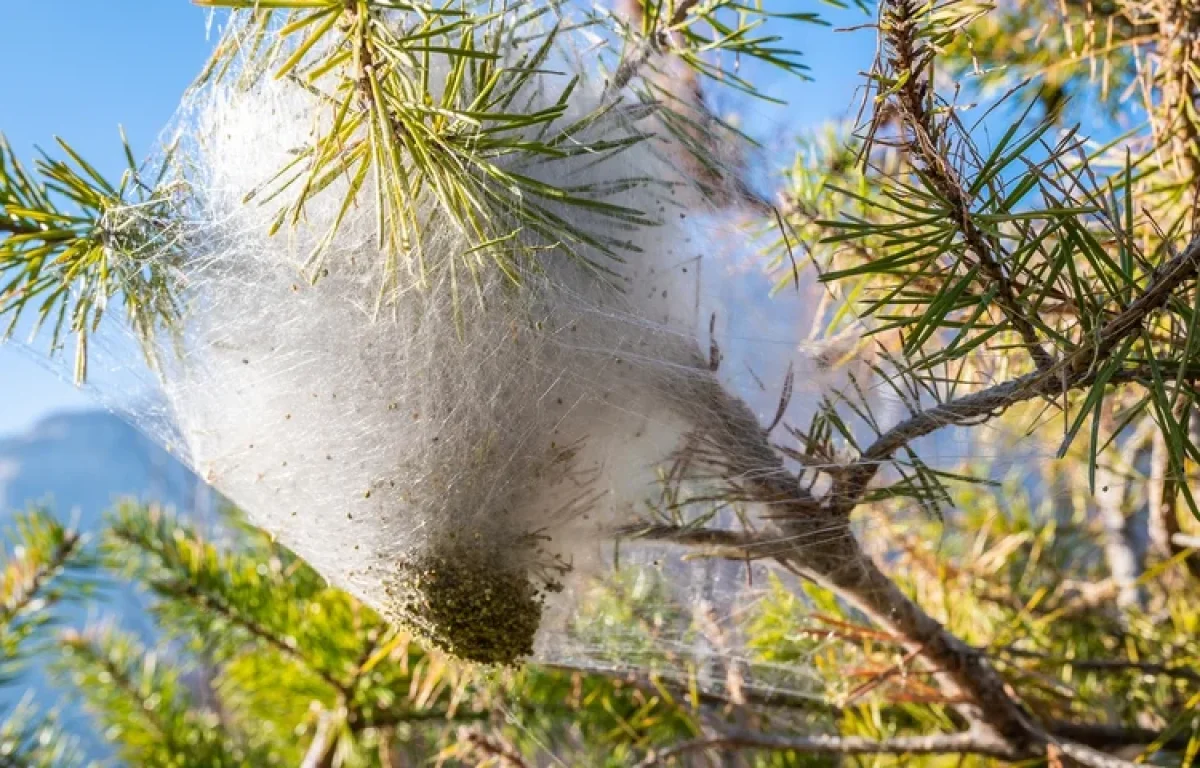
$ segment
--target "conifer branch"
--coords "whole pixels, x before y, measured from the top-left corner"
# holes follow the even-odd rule
[[[897,107],[904,125],[911,135],[909,149],[912,157],[918,160],[928,182],[949,207],[950,216],[958,227],[968,250],[973,254],[981,268],[980,279],[994,287],[996,304],[1023,340],[1038,369],[1045,370],[1054,364],[1053,356],[1042,346],[1044,342],[1018,301],[1012,278],[1004,266],[1005,258],[996,239],[988,236],[975,220],[966,186],[944,154],[944,127],[937,124],[929,106],[932,99],[933,55],[920,35],[918,15],[923,12],[914,0],[890,0],[883,4],[884,23],[883,36],[890,51],[891,78],[899,78],[899,84],[890,103]]]
[[[878,740],[851,736],[824,736],[790,737],[744,731],[730,731],[714,736],[697,739],[649,754],[641,765],[646,767],[666,764],[668,760],[692,753],[713,749],[719,750],[795,752],[805,755],[835,755],[850,756],[881,755],[975,755],[1012,761],[1020,758],[1006,744],[985,731],[891,738]],[[1062,725],[1062,735],[1070,734],[1080,745],[1092,743],[1105,747],[1141,745],[1153,742],[1155,734],[1150,731],[1092,726]],[[1068,746],[1059,749],[1082,764],[1099,768],[1131,768],[1134,763],[1092,751],[1090,746]]]
[[[45,592],[52,582],[78,553],[82,539],[76,532],[64,530],[60,539],[53,543],[53,548],[48,552],[32,552],[24,558],[11,560],[5,563],[3,579],[0,583],[0,595],[4,598],[0,605],[0,625],[7,627],[37,601],[41,604]],[[24,538],[23,545],[28,546],[32,543]]]
[[[1060,394],[1094,382],[1094,361],[1102,359],[1125,338],[1142,330],[1146,318],[1165,305],[1181,285],[1195,278],[1200,260],[1200,237],[1154,272],[1140,296],[1103,326],[1092,339],[1048,368],[921,412],[884,433],[852,464],[835,474],[833,488],[822,507],[815,507],[812,498],[796,492],[800,482],[786,473],[777,459],[767,459],[769,442],[743,405],[717,392],[708,396],[725,415],[717,439],[724,439],[731,454],[746,457],[743,483],[759,492],[758,501],[772,505],[772,515],[784,533],[778,540],[802,542],[789,551],[773,551],[775,558],[841,595],[927,661],[950,696],[962,696],[970,703],[963,708],[968,721],[987,728],[1017,756],[1041,755],[1054,740],[1009,692],[1008,685],[982,654],[955,636],[904,594],[861,548],[848,523],[849,513],[861,503],[868,485],[884,461],[909,442],[946,426],[992,416],[1020,401]],[[704,547],[715,545],[744,559],[753,541],[708,532],[651,525],[641,533],[669,541],[674,535]],[[1080,748],[1084,765],[1118,765]],[[803,542],[820,540],[820,547],[805,547]]]
[[[52,622],[54,605],[75,596],[85,587],[70,573],[92,565],[92,559],[83,551],[83,540],[80,534],[64,527],[43,510],[36,509],[17,517],[10,535],[14,549],[8,552],[0,551],[0,682],[17,668],[27,650],[26,643],[35,637],[38,631]]]
[[[668,759],[712,749],[725,751],[732,750],[794,752],[806,755],[879,755],[970,754],[1009,760],[1017,756],[1004,742],[985,732],[973,732],[892,738],[879,740],[849,736],[822,736],[792,737],[740,731],[696,739],[667,749],[651,753],[641,764],[645,767],[667,764]]]
[[[155,340],[172,330],[179,315],[169,274],[182,254],[173,190],[161,176],[151,184],[142,181],[128,145],[124,144],[128,166],[119,183],[111,183],[66,142],[57,140],[68,160],[58,160],[44,154],[35,162],[36,177],[26,169],[0,134],[0,312],[8,322],[0,335],[2,341],[17,332],[24,317],[32,316],[31,339],[47,326],[50,330],[50,355],[59,352],[68,334],[76,340],[74,372],[77,384],[87,380],[88,341],[106,315],[110,303],[123,304],[127,321],[137,335],[149,364],[157,366]]]
[[[839,478],[830,494],[831,506],[839,514],[845,515],[857,506],[870,482],[884,462],[900,449],[915,440],[945,427],[972,422],[983,417],[993,417],[1015,404],[1037,398],[1058,396],[1075,389],[1094,385],[1096,380],[1095,361],[1105,359],[1119,343],[1142,330],[1143,324],[1150,315],[1167,304],[1182,284],[1195,279],[1200,261],[1200,237],[1154,272],[1141,296],[1101,328],[1094,338],[1048,368],[923,411],[898,424],[876,439]],[[1148,370],[1139,367],[1106,380],[1114,384],[1132,380],[1144,380]]]
[[[349,696],[350,686],[304,654],[296,647],[241,612],[215,594],[204,592],[189,582],[181,581],[174,584],[159,582],[154,586],[165,596],[193,604],[199,611],[213,614],[226,620],[233,626],[247,633],[251,638],[268,646],[297,662],[323,680],[341,696]]]
[[[1174,666],[1162,663],[1137,661],[1122,659],[1077,659],[1054,656],[1040,652],[1010,647],[1003,647],[990,652],[1002,655],[1032,659],[1047,665],[1071,667],[1076,670],[1118,674],[1132,672],[1175,679],[1200,682],[1200,670],[1185,666]],[[989,649],[980,648],[980,652],[989,652]]]

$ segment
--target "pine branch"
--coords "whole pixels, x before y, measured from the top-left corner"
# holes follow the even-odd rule
[[[747,408],[715,387],[705,393],[715,415],[711,433],[733,458],[726,469],[757,495],[757,502],[770,504],[783,534],[781,541],[821,541],[821,547],[802,547],[776,554],[776,558],[848,600],[930,663],[947,694],[971,702],[962,709],[970,722],[985,724],[1015,752],[1027,756],[1041,755],[1053,740],[1009,693],[1006,683],[982,655],[947,630],[912,601],[864,554],[849,527],[848,515],[862,500],[868,485],[884,461],[909,442],[947,426],[990,417],[1020,401],[1059,394],[1094,382],[1094,361],[1104,359],[1123,339],[1142,330],[1144,321],[1171,299],[1177,289],[1196,275],[1200,244],[1199,238],[1155,271],[1142,294],[1101,328],[1091,341],[1046,369],[921,412],[883,434],[857,461],[835,474],[834,486],[824,505],[817,506],[771,452],[767,438]],[[1091,766],[1116,765],[1080,746],[1079,761]],[[745,542],[722,540],[721,546],[733,545],[745,555]],[[671,532],[663,528],[651,533],[667,537]]]
[[[239,553],[222,552],[171,515],[159,509],[125,503],[118,507],[115,521],[109,532],[111,557],[129,575],[143,579],[168,601],[159,606],[185,625],[190,623],[201,636],[207,636],[211,628],[233,627],[241,634],[217,633],[208,639],[214,642],[240,642],[245,638],[270,648],[321,679],[346,701],[351,698],[352,684],[332,670],[328,663],[345,661],[339,657],[321,659],[313,649],[321,645],[320,627],[295,626],[298,618],[305,613],[304,604],[319,597],[321,591],[311,595],[313,577],[306,572],[287,579],[265,579],[258,574],[259,560]],[[325,605],[321,616],[330,621],[333,605]]]
[[[5,563],[3,578],[0,582],[0,595],[4,598],[0,605],[0,626],[8,626],[37,601],[39,610],[45,610],[44,593],[65,568],[70,560],[77,555],[82,541],[80,534],[63,529],[47,521],[51,527],[52,548],[47,552],[29,550],[25,557],[10,560]],[[35,542],[26,542],[23,546],[35,546]]]
[[[0,553],[0,683],[18,666],[27,642],[53,620],[53,608],[55,604],[72,597],[85,586],[70,575],[71,571],[88,567],[94,563],[83,551],[83,539],[78,533],[65,528],[43,510],[34,510],[17,517],[10,539],[14,547],[14,551]]]
[[[1200,260],[1200,237],[1156,270],[1142,294],[1101,328],[1092,339],[1049,367],[918,413],[890,429],[871,444],[854,463],[840,473],[829,496],[831,508],[839,515],[846,515],[859,504],[865,491],[881,465],[900,449],[917,439],[948,426],[967,424],[982,418],[992,418],[1015,404],[1037,398],[1062,395],[1071,390],[1090,386],[1096,383],[1095,361],[1105,360],[1116,346],[1132,335],[1140,332],[1149,316],[1167,304],[1181,285],[1195,278]],[[1138,368],[1107,378],[1109,384],[1145,379],[1147,369]]]
[[[949,693],[960,692],[974,703],[968,710],[969,720],[994,727],[1016,751],[1033,754],[1044,748],[1050,738],[1008,694],[1006,684],[979,653],[948,632],[899,590],[861,550],[847,526],[842,537],[826,536],[822,546],[783,558],[796,568],[835,590],[931,662]],[[869,483],[885,460],[911,441],[949,425],[988,418],[1020,401],[1052,395],[1092,383],[1091,362],[1103,358],[1123,339],[1140,330],[1148,315],[1165,305],[1180,285],[1195,277],[1200,253],[1200,238],[1157,270],[1142,295],[1103,327],[1092,341],[1050,368],[919,413],[885,433],[845,471],[837,474],[827,510],[843,520],[860,503]],[[813,513],[811,505],[800,500],[795,513],[781,519],[784,534],[802,541],[818,528],[827,532],[829,519]],[[1104,759],[1085,753],[1080,760],[1089,765],[1105,765]],[[774,488],[771,498],[777,498],[781,488]]]
[[[907,737],[896,737],[878,740],[851,736],[824,736],[790,737],[744,731],[731,731],[714,736],[696,739],[665,749],[650,753],[641,764],[646,767],[665,764],[669,759],[711,749],[726,751],[730,750],[794,752],[804,755],[832,755],[851,756],[874,755],[975,755],[1013,761],[1019,758],[1007,745],[986,732],[970,732]],[[1160,734],[1149,730],[1114,726],[1055,723],[1053,729],[1056,736],[1093,748],[1111,748],[1147,745],[1155,742]],[[1086,765],[1127,767],[1135,764],[1068,746],[1064,751]],[[1185,749],[1190,738],[1180,734],[1163,746],[1168,749]]]
[[[1018,757],[1006,743],[985,732],[973,732],[907,737],[896,737],[880,740],[849,736],[824,736],[790,737],[740,731],[692,740],[651,754],[641,764],[646,767],[665,764],[667,760],[691,753],[714,749],[726,751],[735,750],[791,751],[806,755],[835,755],[850,756],[873,755],[919,755],[970,754],[1009,760]]]
[[[576,80],[555,75],[543,66],[554,50],[559,28],[533,32],[536,45],[519,39],[557,3],[540,4],[531,13],[486,12],[470,3],[448,3],[440,6],[360,0],[277,0],[264,7],[256,0],[196,0],[202,6],[246,10],[262,29],[271,28],[273,14],[287,12],[289,21],[276,29],[282,37],[247,68],[252,80],[287,77],[322,95],[314,104],[329,104],[336,117],[253,195],[262,204],[280,200],[272,231],[304,222],[306,205],[340,179],[348,178],[340,213],[305,262],[304,272],[318,280],[346,213],[356,204],[369,176],[375,188],[378,246],[392,265],[378,300],[386,303],[414,275],[415,287],[443,289],[436,275],[450,274],[454,285],[482,286],[481,268],[495,268],[508,280],[520,282],[524,263],[546,248],[556,249],[603,275],[612,271],[611,260],[621,260],[629,244],[608,234],[612,228],[653,225],[655,213],[624,207],[616,190],[646,182],[634,177],[584,187],[572,182],[573,159],[585,155],[594,159],[618,153],[647,137],[614,119],[610,101],[582,119],[570,119],[567,107]],[[445,216],[467,247],[450,251],[427,242],[424,216]],[[224,71],[244,50],[236,25],[202,80]],[[552,106],[526,114],[518,104],[537,90],[544,90]],[[396,10],[413,10],[408,27],[396,23]],[[450,299],[459,307],[457,288]]]
[[[915,131],[915,150],[926,158],[925,176],[933,178],[940,195],[949,200],[957,225],[991,282],[1000,286],[1001,307],[1029,345],[1038,367],[1033,373],[921,411],[884,432],[849,465],[827,470],[833,479],[831,491],[821,500],[814,499],[771,453],[769,440],[745,405],[718,390],[697,393],[696,400],[707,403],[714,416],[704,431],[714,445],[712,465],[736,487],[735,497],[767,505],[780,530],[780,548],[763,548],[779,561],[834,592],[862,611],[931,667],[946,697],[967,702],[957,707],[968,721],[989,732],[1013,754],[1028,757],[1042,756],[1053,746],[1092,766],[1123,764],[1079,745],[1062,744],[1027,712],[985,656],[954,635],[907,597],[861,548],[848,525],[849,513],[862,503],[878,468],[915,440],[948,426],[988,421],[1015,404],[1033,399],[1063,396],[1072,390],[1154,380],[1168,364],[1129,362],[1116,371],[1100,367],[1122,343],[1145,331],[1148,319],[1173,299],[1181,287],[1195,278],[1200,257],[1200,238],[1153,271],[1142,291],[1057,361],[1039,350],[1037,335],[1019,307],[1006,277],[981,230],[975,228],[962,184],[939,152],[931,116],[925,111],[920,69],[930,63],[912,48],[899,52],[893,68],[907,76],[899,92]],[[760,541],[667,527],[650,527],[641,532],[660,538],[676,538],[744,560]],[[1191,361],[1183,360],[1177,373],[1187,381]],[[800,542],[789,551],[779,551],[786,541]],[[914,29],[900,30],[911,42]],[[818,540],[821,546],[804,546]]]
[[[128,322],[137,335],[150,366],[158,364],[153,342],[159,334],[171,330],[178,315],[169,274],[181,255],[172,192],[161,177],[152,184],[143,183],[127,143],[124,148],[128,167],[117,185],[104,178],[65,141],[57,140],[68,161],[56,160],[45,154],[36,162],[37,177],[29,173],[0,134],[0,316],[9,316],[2,338],[14,335],[27,312],[33,316],[32,339],[49,323],[51,355],[59,351],[68,332],[77,340],[74,371],[78,384],[87,379],[88,340],[104,318],[110,303],[123,305]]]
[[[321,703],[320,727],[306,751],[314,765],[322,766],[364,733],[407,724],[413,726],[480,720],[488,715],[462,699],[453,668],[427,657],[402,633],[389,627],[377,613],[330,586],[310,568],[262,536],[249,539],[235,550],[221,549],[164,511],[128,503],[120,506],[110,537],[112,561],[128,574],[148,584],[162,598],[155,607],[161,624],[173,633],[197,638],[220,662],[226,680],[250,680],[254,689],[239,692],[248,708],[288,706],[289,695]]]
[[[30,691],[8,712],[0,723],[0,768],[71,768],[75,766],[93,768],[94,764],[88,761],[75,736],[67,732],[60,723],[57,713],[42,715],[37,712],[33,695]]]
[[[1156,74],[1161,96],[1159,104],[1150,110],[1155,131],[1170,151],[1170,164],[1175,165],[1184,187],[1194,227],[1200,223],[1200,117],[1196,106],[1200,95],[1200,6],[1188,0],[1165,0],[1157,4],[1156,20],[1159,30],[1159,66]]]
[[[1167,678],[1200,682],[1200,670],[1182,666],[1172,666],[1160,663],[1131,661],[1122,659],[1081,659],[1052,656],[1041,652],[1009,647],[1003,647],[993,652],[1015,657],[1034,659],[1049,665],[1070,667],[1077,670],[1116,673],[1136,672],[1147,675],[1161,676]],[[980,652],[989,652],[989,649],[981,648]]]
[[[628,21],[623,36],[627,42],[626,49],[606,88],[609,93],[620,91],[644,73],[654,57],[664,55],[682,64],[688,70],[684,77],[691,80],[685,87],[698,88],[698,78],[702,77],[734,87],[751,96],[761,96],[752,84],[741,76],[738,66],[728,67],[719,62],[720,55],[728,56],[739,62],[754,59],[770,64],[792,75],[804,76],[807,67],[800,63],[800,51],[776,47],[783,38],[758,34],[765,23],[772,20],[825,24],[816,13],[773,12],[758,4],[753,5],[727,0],[618,0],[617,9]],[[700,30],[703,24],[712,29],[711,34]]]
[[[920,161],[926,181],[945,201],[969,251],[973,253],[981,268],[980,279],[995,289],[995,301],[1009,322],[1022,338],[1038,369],[1046,370],[1054,364],[1053,356],[1043,347],[1043,340],[1019,303],[1012,279],[1003,266],[1005,258],[997,241],[985,233],[975,220],[966,185],[946,158],[940,145],[942,130],[926,104],[932,97],[930,85],[933,67],[932,54],[926,45],[917,20],[919,5],[911,0],[891,0],[884,4],[885,25],[882,33],[892,55],[890,62],[894,73],[890,76],[878,75],[881,80],[896,78],[900,82],[892,100],[911,135],[909,148],[913,157]]]
[[[185,582],[171,583],[157,582],[152,586],[164,596],[190,603],[203,613],[209,613],[222,618],[232,626],[243,631],[256,641],[270,647],[299,664],[319,677],[343,697],[349,696],[351,685],[335,676],[292,644],[260,624],[217,595],[203,591],[192,584]]]
[[[239,741],[242,734],[214,727],[215,714],[196,706],[181,669],[147,648],[129,634],[111,629],[85,634],[71,631],[61,637],[62,657],[55,663],[61,674],[71,682],[110,738],[114,738],[120,754],[129,764],[155,766],[179,765],[181,756],[185,756],[189,764],[231,768],[265,764],[265,756],[250,744]]]
[[[660,13],[654,14],[648,19],[646,12],[646,0],[620,0],[619,7],[641,34],[623,57],[607,88],[610,93],[619,92],[637,78],[652,57],[662,52],[663,48],[679,42],[679,34],[670,31],[683,25],[693,9],[699,4],[699,0],[680,0],[670,18],[664,18]],[[649,20],[650,28],[648,35],[645,28]]]
[[[125,666],[130,661],[122,646],[122,642],[131,643],[131,639],[112,633],[105,633],[94,639],[71,629],[61,636],[60,643],[68,652],[69,663],[77,669],[91,668],[99,671],[97,677],[106,680],[111,688],[109,693],[133,703],[127,710],[136,716],[141,725],[168,748],[177,748],[182,745],[172,743],[175,735],[170,725],[166,706],[154,704],[150,697],[161,693],[162,675],[150,691],[138,684],[133,677],[135,673]],[[116,714],[115,709],[110,706],[103,708],[104,713],[111,716]]]
[[[636,524],[622,527],[613,531],[616,537],[667,541],[699,551],[703,556],[749,562],[766,559],[775,559],[790,551],[794,545],[769,535],[710,528],[652,523],[640,525]]]

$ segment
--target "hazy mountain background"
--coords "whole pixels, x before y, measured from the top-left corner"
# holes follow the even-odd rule
[[[129,497],[172,505],[198,521],[210,521],[214,513],[215,496],[176,460],[119,417],[101,410],[62,413],[45,418],[24,434],[0,436],[0,525],[7,533],[13,514],[34,505],[47,506],[83,533],[92,534],[92,542],[101,529],[106,511],[118,500]],[[87,605],[67,604],[60,609],[61,626],[79,628],[96,620],[113,621],[149,640],[153,628],[146,614],[146,598],[129,585],[109,580],[98,585],[98,594]],[[6,711],[29,691],[47,708],[60,707],[64,725],[83,740],[88,752],[97,757],[107,753],[88,729],[84,714],[47,678],[44,655],[36,658],[18,682],[0,690],[0,713]]]

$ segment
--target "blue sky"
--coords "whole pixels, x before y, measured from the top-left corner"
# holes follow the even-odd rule
[[[170,119],[180,95],[201,67],[212,45],[207,13],[184,0],[45,0],[41,2],[5,3],[0,48],[0,128],[21,157],[31,158],[35,144],[50,148],[55,134],[64,137],[105,172],[119,174],[121,158],[117,127],[123,125],[136,152],[148,152],[162,127]],[[769,124],[786,124],[793,129],[852,114],[861,71],[868,68],[875,41],[871,30],[843,33],[812,26],[791,25],[789,44],[804,51],[816,82],[785,87],[790,106],[760,110],[759,118]],[[28,350],[0,344],[0,435],[22,431],[50,412],[94,406],[89,398],[59,378],[38,357],[38,350]],[[857,25],[869,20],[858,11],[837,11],[815,2],[776,1],[783,10],[819,10],[836,25]]]
[[[20,156],[31,158],[35,144],[49,148],[55,135],[61,135],[108,173],[120,169],[119,125],[123,125],[137,150],[151,147],[160,128],[171,115],[180,94],[204,62],[207,50],[206,13],[183,0],[54,0],[50,2],[5,3],[0,46],[0,127]],[[11,344],[0,346],[0,435],[22,430],[51,411],[91,406],[88,398],[41,365],[32,354]]]

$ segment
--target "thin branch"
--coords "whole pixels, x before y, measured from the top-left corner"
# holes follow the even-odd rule
[[[320,667],[296,648],[275,635],[269,630],[238,611],[222,599],[202,591],[190,584],[184,583],[161,583],[156,586],[165,593],[180,599],[193,601],[199,604],[201,608],[213,611],[258,640],[277,650],[285,656],[294,660],[318,676],[337,691],[340,696],[348,699],[352,692],[346,683]]]
[[[31,235],[41,233],[43,230],[36,225],[28,223],[14,217],[0,217],[0,233],[12,235]]]
[[[358,715],[350,725],[356,730],[393,728],[399,725],[421,723],[442,723],[446,724],[479,722],[491,718],[494,713],[487,711],[470,711],[430,710],[418,711],[399,709],[391,711],[365,715],[351,712],[350,716]]]
[[[1159,731],[1142,728],[1103,724],[1086,724],[1062,722],[1053,722],[1048,725],[1055,736],[1097,749],[1107,750],[1132,746],[1144,746],[1156,743],[1163,736]],[[1182,750],[1187,748],[1193,736],[1187,731],[1170,736],[1162,746],[1164,750]]]
[[[1200,671],[1191,668],[1148,662],[1139,662],[1117,659],[1076,659],[1057,657],[1034,651],[1006,647],[994,651],[1008,656],[1040,660],[1046,664],[1066,666],[1079,670],[1119,673],[1133,671],[1145,674],[1200,682]]]
[[[1147,317],[1165,305],[1179,286],[1195,277],[1200,263],[1200,237],[1156,270],[1142,295],[1104,325],[1091,343],[1085,344],[1050,367],[922,411],[888,430],[863,452],[860,458],[839,475],[829,496],[831,509],[844,516],[857,506],[879,467],[897,451],[917,439],[947,426],[963,424],[985,417],[993,417],[1015,404],[1037,398],[1057,395],[1094,384],[1097,373],[1093,369],[1095,361],[1104,360],[1119,343],[1140,330]],[[1107,380],[1112,384],[1139,380],[1144,372],[1135,369],[1120,372]]]
[[[661,52],[664,43],[671,43],[670,30],[677,28],[685,21],[693,8],[699,4],[699,0],[681,0],[677,6],[674,14],[663,29],[654,29],[653,34],[641,37],[623,57],[606,90],[611,95],[623,89],[638,76],[643,68],[656,53]],[[645,14],[644,0],[624,0],[620,5],[632,24],[642,25]]]
[[[136,705],[131,709],[137,717],[143,718],[142,722],[170,748],[174,748],[174,734],[165,724],[159,707],[152,705],[142,687],[130,679],[129,670],[121,667],[110,657],[98,643],[76,629],[67,629],[61,636],[61,642],[85,656],[92,663],[100,667],[119,691]]]
[[[905,737],[878,740],[852,736],[818,735],[802,737],[792,737],[741,731],[735,731],[689,741],[648,755],[640,764],[646,767],[662,764],[670,758],[711,749],[736,750],[792,751],[804,754],[850,755],[864,755],[973,754],[1009,760],[1018,757],[1004,742],[993,735],[981,732]]]
[[[10,598],[0,605],[0,626],[7,625],[20,615],[39,598],[44,590],[59,572],[63,570],[78,551],[82,540],[79,534],[72,531],[65,531],[62,540],[45,563],[37,563],[29,573],[20,574],[20,559],[9,565],[11,573],[19,574],[17,578],[24,582],[12,585]]]
[[[483,760],[494,759],[507,768],[530,768],[528,764],[517,749],[511,745],[506,743],[498,736],[489,736],[476,730],[470,729],[459,733],[459,741],[477,756],[482,756]]]
[[[320,714],[316,731],[302,762],[300,768],[331,768],[334,764],[339,740],[336,735],[337,725],[336,719],[332,712],[325,711]]]
[[[892,103],[898,108],[904,124],[913,135],[908,148],[924,167],[923,171],[934,189],[950,205],[950,212],[968,249],[975,257],[981,269],[980,278],[994,288],[996,304],[1023,340],[1039,371],[1053,367],[1054,359],[1042,346],[1042,339],[1019,305],[1011,277],[1001,265],[1005,259],[998,243],[981,229],[975,221],[964,183],[938,146],[939,127],[927,105],[932,60],[918,33],[917,5],[909,0],[887,2],[892,22],[886,36],[894,57],[891,63],[896,71],[906,76]]]
[[[1007,744],[987,731],[974,730],[961,733],[892,738],[879,740],[852,736],[821,735],[792,737],[744,731],[733,731],[688,741],[664,750],[652,752],[639,764],[643,768],[664,764],[669,759],[710,749],[787,752],[849,756],[874,755],[977,755],[1011,761],[1022,758]],[[1054,743],[1047,749],[1055,749],[1083,765],[1093,768],[1136,768],[1134,763],[1098,752],[1082,743]],[[1064,726],[1079,736],[1092,739],[1107,746],[1120,746],[1146,743],[1140,739],[1151,734],[1140,730],[1110,729],[1105,726]],[[1122,740],[1113,741],[1109,736],[1119,739],[1123,736],[1135,736],[1133,741]]]
[[[794,550],[795,544],[778,536],[760,535],[736,531],[665,524],[625,525],[614,533],[619,538],[637,538],[667,541],[678,545],[700,550],[705,556],[741,561],[749,561],[779,558]]]

